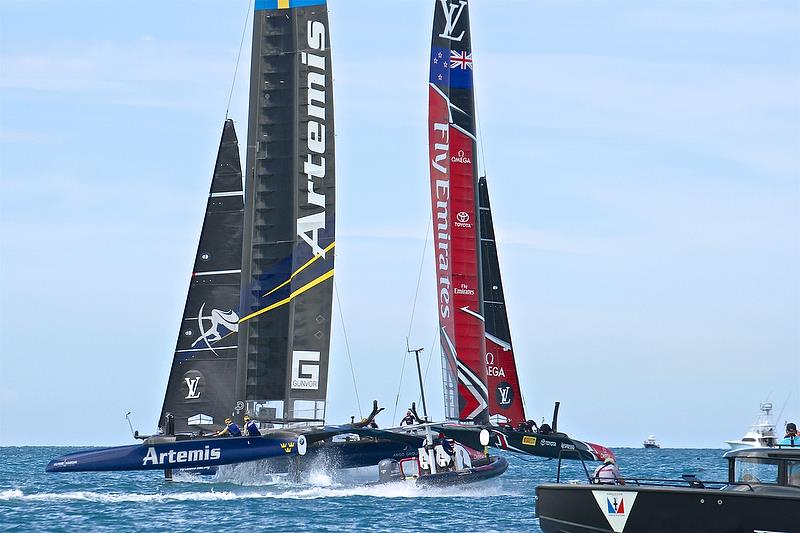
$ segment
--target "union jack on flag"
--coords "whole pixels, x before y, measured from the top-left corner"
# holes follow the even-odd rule
[[[450,52],[450,67],[451,69],[460,67],[463,70],[468,69],[472,69],[472,61],[471,52],[469,55],[466,51],[460,52],[452,50]]]

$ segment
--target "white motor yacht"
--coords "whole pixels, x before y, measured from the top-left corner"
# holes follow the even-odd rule
[[[739,440],[725,441],[733,450],[751,447],[769,447],[774,446],[776,441],[775,430],[775,424],[772,420],[772,412],[773,406],[770,402],[760,403],[761,413],[753,424],[748,432]]]
[[[646,448],[650,448],[654,449],[656,448],[660,448],[660,446],[653,435],[651,435],[643,441],[643,447]]]

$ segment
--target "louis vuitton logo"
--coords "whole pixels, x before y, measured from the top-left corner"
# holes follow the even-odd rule
[[[498,387],[498,391],[500,394],[501,398],[499,403],[502,405],[507,405],[511,402],[510,393],[511,388],[508,386],[505,387]]]
[[[188,393],[185,399],[196,399],[200,397],[200,393],[198,391],[198,387],[200,380],[200,375],[192,378],[188,377],[184,378],[184,380],[187,386]]]
[[[448,0],[440,0],[445,16],[445,26],[443,30],[439,35],[441,37],[453,41],[461,41],[465,33],[464,29],[457,37],[452,34],[467,3],[466,0],[459,0],[459,4],[448,4]]]

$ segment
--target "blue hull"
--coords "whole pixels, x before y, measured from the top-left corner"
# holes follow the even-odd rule
[[[46,468],[48,472],[115,471],[148,470],[161,470],[213,466],[258,460],[273,457],[297,455],[297,439],[288,435],[284,437],[234,437],[191,439],[184,440],[150,439],[141,444],[88,450],[65,455],[50,461]]]

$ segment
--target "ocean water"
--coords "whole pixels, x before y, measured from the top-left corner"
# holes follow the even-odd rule
[[[1,447],[0,452],[0,531],[191,531],[247,529],[266,531],[503,531],[540,531],[535,515],[535,485],[556,480],[557,461],[506,453],[510,469],[500,478],[463,487],[447,489],[423,489],[401,484],[368,486],[363,483],[377,478],[377,468],[335,472],[313,471],[303,483],[290,482],[284,475],[269,474],[262,463],[225,467],[214,477],[183,476],[166,482],[161,472],[47,473],[43,470],[49,459],[79,448],[51,447]],[[623,475],[630,477],[678,479],[682,473],[692,473],[705,480],[727,479],[726,461],[722,457],[723,449],[615,449]],[[581,479],[582,462],[569,461],[562,470],[563,480]],[[586,465],[592,470],[596,463]]]

